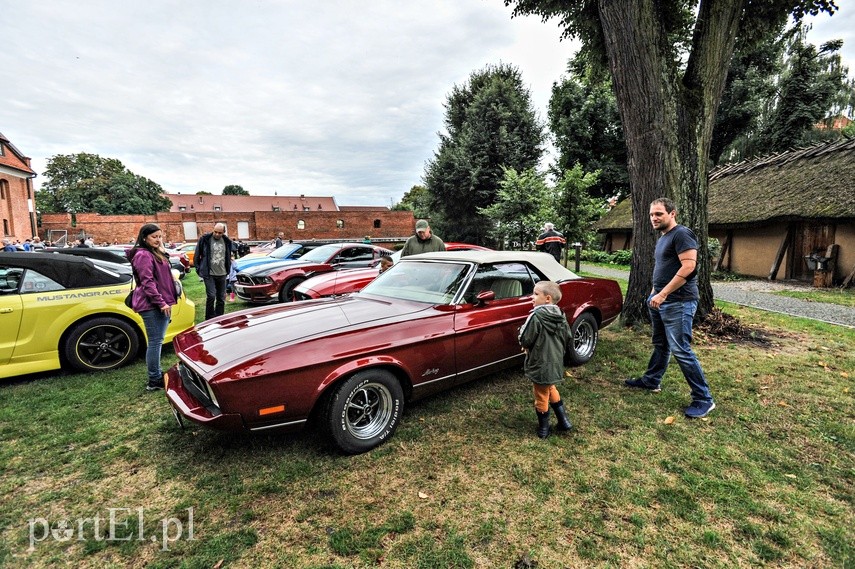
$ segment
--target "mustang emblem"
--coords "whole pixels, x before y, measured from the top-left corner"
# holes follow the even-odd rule
[[[435,375],[439,373],[439,368],[429,368],[431,369],[426,369],[422,375],[422,377],[430,376],[431,375]]]

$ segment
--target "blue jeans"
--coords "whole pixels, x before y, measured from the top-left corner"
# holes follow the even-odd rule
[[[703,371],[697,358],[691,347],[693,318],[698,304],[697,300],[665,301],[657,310],[648,306],[652,325],[652,343],[654,347],[647,369],[642,379],[646,385],[658,387],[667,369],[672,352],[677,361],[686,380],[690,387],[693,401],[713,402],[713,399]]]
[[[161,354],[164,337],[171,317],[165,315],[160,309],[152,309],[141,312],[140,315],[144,323],[148,340],[146,354],[146,361],[148,377],[148,384],[152,386],[163,386],[163,372],[161,366]]]
[[[208,276],[203,278],[206,291],[206,298],[205,321],[219,315],[223,315],[225,310],[225,304],[227,276]]]

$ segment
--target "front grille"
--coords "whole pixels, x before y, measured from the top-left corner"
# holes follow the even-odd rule
[[[217,416],[221,414],[221,412],[210,396],[206,382],[193,370],[182,363],[178,363],[178,371],[185,389],[205,407],[212,415]]]
[[[251,286],[257,284],[251,276],[241,273],[239,273],[236,278],[237,283],[247,286]]]

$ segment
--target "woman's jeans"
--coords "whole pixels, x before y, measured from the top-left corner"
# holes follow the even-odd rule
[[[146,359],[148,378],[148,384],[151,386],[163,386],[163,372],[161,366],[161,353],[164,337],[171,317],[167,315],[158,309],[152,309],[141,312],[140,315],[144,323],[148,340],[146,354]]]
[[[642,379],[645,384],[654,387],[658,387],[667,369],[672,352],[677,361],[687,382],[690,387],[693,401],[713,402],[709,387],[699,362],[691,347],[693,318],[698,304],[698,300],[666,301],[657,309],[649,307],[652,326],[652,341],[654,348],[646,371]]]

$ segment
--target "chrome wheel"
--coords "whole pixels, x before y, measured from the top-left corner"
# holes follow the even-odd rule
[[[572,345],[570,350],[568,350],[568,364],[573,365],[580,365],[586,362],[592,358],[595,352],[598,339],[598,326],[595,318],[590,313],[583,313],[573,324],[571,328],[572,337],[571,340]]]
[[[400,383],[390,372],[383,370],[368,370],[356,374],[343,382],[331,398],[327,413],[327,423],[334,441],[341,450],[349,454],[365,452],[383,443],[393,434],[403,411],[403,393]]]

